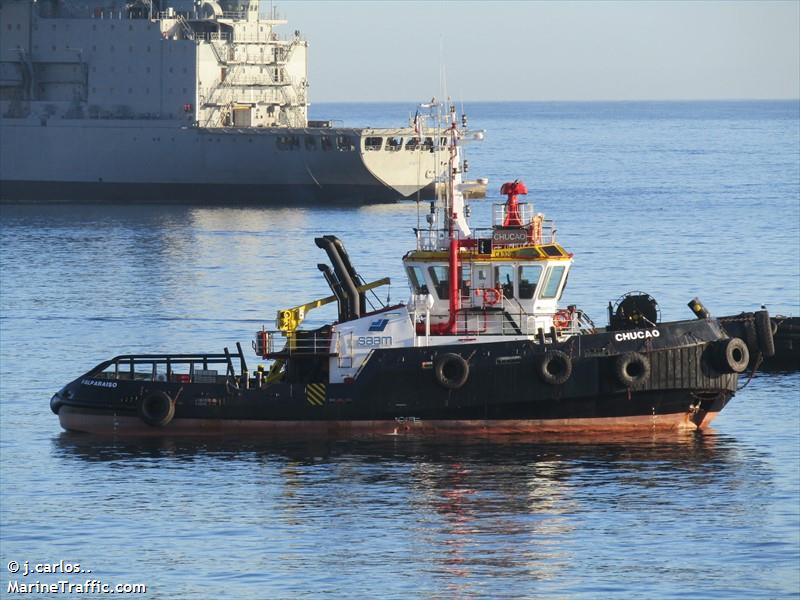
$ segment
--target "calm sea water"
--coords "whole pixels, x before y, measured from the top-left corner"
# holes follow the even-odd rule
[[[391,300],[406,298],[399,258],[412,245],[417,206],[410,204],[345,209],[3,206],[0,266],[0,583],[5,595],[9,580],[146,583],[150,598],[380,597],[385,598],[637,597],[772,598],[800,596],[800,374],[758,374],[704,435],[550,440],[527,439],[438,441],[417,439],[280,441],[231,439],[126,441],[62,433],[47,403],[58,387],[108,356],[125,352],[219,351],[273,320],[276,309],[329,293],[315,266],[324,256],[311,239],[324,232],[339,235],[365,278],[392,276]],[[641,289],[658,298],[665,320],[690,317],[686,302],[698,295],[716,315],[768,306],[772,313],[800,314],[800,105],[796,102],[480,104],[467,107],[473,126],[488,129],[486,142],[468,149],[473,176],[488,176],[494,201],[501,182],[519,177],[529,185],[529,201],[558,221],[560,241],[577,256],[565,301],[581,306],[603,324],[606,304],[628,290]],[[315,105],[313,118],[340,118],[347,125],[393,125],[407,117],[408,104]],[[74,575],[11,575],[8,562],[55,563],[63,559],[93,573]],[[474,223],[489,216],[491,200],[473,203]],[[334,317],[328,309],[310,316],[309,324]]]

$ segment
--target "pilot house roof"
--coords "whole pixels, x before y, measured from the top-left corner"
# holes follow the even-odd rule
[[[573,256],[558,243],[550,243],[546,244],[535,244],[504,247],[491,246],[487,244],[488,248],[478,244],[470,248],[462,248],[459,254],[460,261],[483,261],[554,260],[561,259],[568,260]],[[448,252],[441,250],[412,250],[404,256],[403,261],[442,262],[448,261]]]

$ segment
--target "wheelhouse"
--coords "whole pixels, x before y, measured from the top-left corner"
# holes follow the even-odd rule
[[[532,205],[517,204],[519,214],[532,216],[512,226],[507,225],[509,208],[507,203],[495,205],[495,222],[490,229],[473,231],[474,237],[459,245],[456,278],[459,309],[453,334],[535,335],[540,329],[548,333],[556,322],[562,330],[571,325],[571,316],[558,318],[558,303],[565,289],[573,256],[556,242],[551,222],[543,232],[544,218],[532,213]],[[419,331],[427,330],[426,322],[432,324],[434,332],[441,331],[441,327],[450,317],[452,281],[449,252],[437,248],[423,232],[418,232],[418,248],[405,255],[403,260],[412,296],[412,307],[416,309],[414,317]]]

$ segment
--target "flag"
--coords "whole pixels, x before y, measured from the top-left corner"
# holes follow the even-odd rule
[[[415,132],[419,137],[420,133],[421,127],[420,121],[419,110],[417,109],[415,116],[413,120],[413,127]]]

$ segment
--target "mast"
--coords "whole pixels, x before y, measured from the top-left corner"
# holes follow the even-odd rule
[[[449,333],[453,334],[457,333],[457,314],[460,309],[460,294],[459,285],[461,277],[459,258],[459,244],[454,227],[457,216],[455,209],[455,196],[456,174],[458,170],[457,158],[458,154],[457,145],[457,129],[454,105],[450,105],[450,111],[451,115],[450,134],[449,172],[446,205],[445,209],[448,216],[449,242],[450,297],[449,302],[450,317],[448,323]]]
[[[461,139],[464,133],[459,129],[455,105],[450,103],[450,124],[444,132],[449,152],[447,178],[443,197],[438,208],[431,202],[431,212],[427,218],[429,225],[429,248],[448,251],[449,286],[448,321],[431,327],[431,333],[457,335],[457,315],[461,308],[460,285],[461,279],[460,248],[472,242],[472,232],[468,222],[467,213],[462,188]],[[437,210],[442,210],[447,221],[446,230],[443,225],[439,231],[447,234],[439,236],[434,234]],[[441,138],[437,133],[437,149],[440,145]],[[482,135],[475,135],[476,140],[482,139]],[[466,119],[463,115],[462,123],[466,124]]]
[[[457,186],[460,179],[460,163],[458,147],[458,134],[455,105],[450,105],[451,116],[450,133],[450,147],[448,183],[445,210],[448,217],[450,289],[449,294],[449,310],[450,314],[447,326],[448,333],[455,335],[457,331],[457,314],[461,307],[460,296],[460,285],[461,277],[459,255],[459,236],[455,226],[460,217],[463,218],[463,195],[461,198],[462,202],[457,206],[456,195],[461,193]]]

